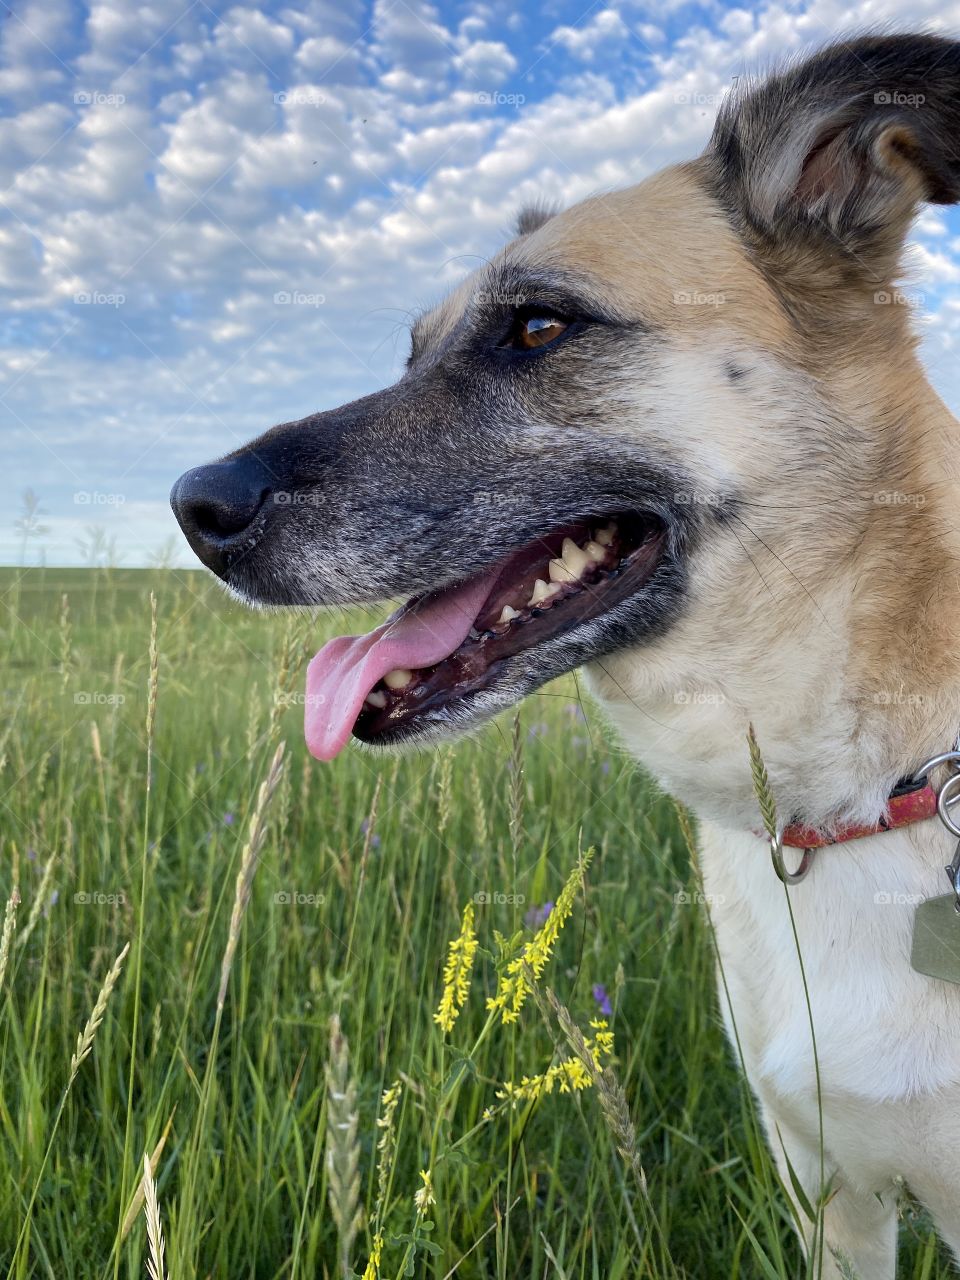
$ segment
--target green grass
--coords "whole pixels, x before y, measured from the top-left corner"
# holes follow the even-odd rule
[[[804,1267],[745,1089],[719,1026],[711,933],[702,909],[676,898],[697,888],[674,809],[606,739],[589,705],[584,720],[573,679],[552,686],[522,707],[516,745],[511,717],[457,748],[382,759],[350,751],[331,766],[310,761],[302,745],[302,663],[344,618],[257,616],[227,602],[205,575],[170,572],[36,570],[1,574],[5,713],[0,730],[2,898],[19,885],[18,927],[0,998],[0,1277],[141,1277],[147,1238],[141,1213],[121,1245],[119,1229],[139,1185],[144,1156],[168,1133],[154,1172],[171,1277],[337,1277],[367,1265],[376,1197],[380,1094],[397,1079],[396,1156],[383,1209],[382,1276],[471,1277],[788,1277]],[[649,1190],[644,1194],[611,1137],[595,1087],[506,1110],[495,1097],[503,1082],[544,1072],[567,1045],[544,999],[527,1001],[516,1024],[489,1022],[484,1000],[497,990],[497,933],[514,939],[530,909],[556,899],[583,848],[597,851],[540,986],[552,990],[586,1032],[597,1011],[591,988],[604,983],[614,1007],[615,1075],[624,1089]],[[263,816],[268,828],[244,912],[221,1019],[216,1004],[239,870],[258,791],[280,740],[287,744],[283,773]],[[479,946],[468,1003],[449,1036],[434,1024],[447,946],[474,895]],[[926,1280],[950,1275],[923,1217],[905,1214],[901,1274]],[[110,966],[128,941],[132,945],[89,1054],[70,1081],[71,1059]],[[148,802],[149,591],[158,595],[159,690]],[[430,1165],[437,1203],[418,1219],[412,1195]],[[337,1015],[345,1038],[331,1058],[331,1019]],[[350,1245],[355,1200],[367,1210]]]

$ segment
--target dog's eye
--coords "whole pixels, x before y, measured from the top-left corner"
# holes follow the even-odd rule
[[[523,350],[533,350],[547,346],[560,337],[568,327],[568,322],[547,312],[517,317],[508,339],[507,345]]]

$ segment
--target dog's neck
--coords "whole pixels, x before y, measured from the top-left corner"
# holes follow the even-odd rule
[[[952,466],[952,448],[960,448],[960,426],[935,394],[908,347],[895,371],[860,381],[854,392],[861,403],[847,406],[848,421],[866,424],[861,473],[850,475],[851,490],[847,509],[825,512],[824,520],[848,540],[821,576],[793,574],[789,535],[778,545],[763,538],[782,567],[767,614],[757,608],[745,619],[739,636],[721,626],[709,642],[715,662],[705,660],[704,640],[682,622],[656,646],[614,654],[589,668],[590,683],[627,746],[667,789],[704,817],[739,830],[758,825],[748,765],[746,730],[753,722],[783,816],[817,826],[878,820],[895,783],[929,756],[950,747],[960,729],[960,533],[957,528],[960,464]],[[709,546],[700,572],[711,573]]]

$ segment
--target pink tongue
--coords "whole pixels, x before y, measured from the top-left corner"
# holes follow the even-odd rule
[[[330,760],[340,752],[348,740],[367,695],[388,672],[396,668],[418,669],[431,666],[450,656],[466,638],[495,581],[496,573],[489,573],[444,592],[417,609],[362,636],[338,637],[328,642],[309,663],[306,682],[305,735],[309,752],[319,760]]]

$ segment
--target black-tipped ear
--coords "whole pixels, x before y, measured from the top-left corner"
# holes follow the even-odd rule
[[[960,199],[960,42],[929,35],[895,35],[862,38],[830,46],[812,57],[732,96],[723,106],[705,157],[716,193],[741,233],[761,251],[780,259],[791,252],[797,262],[815,249],[848,257],[847,266],[866,279],[886,278],[894,268],[908,225],[922,202],[952,203]]]
[[[522,236],[537,230],[558,213],[558,208],[550,202],[542,202],[538,201],[521,209],[516,217],[515,232],[516,236]]]

